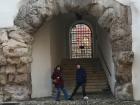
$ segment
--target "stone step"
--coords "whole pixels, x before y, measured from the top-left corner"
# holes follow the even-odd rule
[[[86,87],[86,91],[88,92],[92,91],[90,92],[96,92],[96,90],[101,91],[107,88],[107,86],[96,86],[94,87]],[[69,91],[73,91],[74,87],[72,88],[68,87],[64,87]],[[80,87],[78,91],[81,92],[81,88]]]
[[[107,81],[106,76],[104,70],[101,69],[101,67],[97,67],[97,66],[99,62],[95,59],[66,59],[62,61],[63,73],[64,74],[65,86],[67,89],[72,91],[72,89],[73,89],[75,85],[75,81],[76,67],[75,65],[77,62],[80,63],[83,68],[85,68],[85,69],[87,73],[87,79],[86,90],[89,92],[101,91],[109,86],[107,86]]]
[[[90,70],[86,69],[87,74],[89,72],[95,73],[93,74],[99,74],[97,73],[101,74],[105,74],[105,72],[100,70],[96,71],[94,70]],[[76,73],[76,70],[65,70],[62,72],[67,73]]]
[[[87,84],[86,88],[89,89],[90,88],[91,89],[100,88],[107,87],[106,84],[99,84],[101,85],[97,84]],[[72,85],[65,85],[65,87],[67,87],[71,89],[73,89],[75,86],[75,84],[70,84]],[[94,86],[94,87],[93,88],[93,86]]]
[[[90,73],[95,74],[106,74],[102,71],[98,71],[90,70],[86,70],[87,75],[88,74],[92,74]],[[75,74],[77,72],[72,70],[66,70],[68,71],[63,71],[63,73],[68,74]]]
[[[98,78],[89,78],[88,77],[87,82],[95,82],[96,81],[97,82],[106,81],[106,78],[100,78],[102,77]],[[65,81],[69,83],[69,81],[75,81],[75,78],[74,78],[68,77],[70,78],[64,78]]]
[[[103,82],[97,83],[98,82],[94,83],[95,82],[91,83],[87,83],[86,85],[87,87],[90,86],[95,86],[93,87],[98,86],[102,86],[107,85],[107,82]],[[65,86],[75,86],[75,82],[71,82],[71,84],[69,83],[65,83]]]
[[[107,81],[105,79],[87,79],[87,84],[90,84],[91,83],[91,84],[98,83],[99,85],[100,83],[107,83]],[[66,83],[72,83],[75,82],[75,79],[65,79],[65,81],[67,81]],[[68,81],[69,81],[69,82]]]
[[[103,74],[99,74],[95,75],[94,73],[94,75],[90,74],[87,74],[87,80],[89,78],[90,79],[95,78],[99,79],[97,78],[103,78],[103,79],[107,77]],[[67,78],[74,78],[75,80],[75,77],[76,79],[75,74],[65,74],[64,76],[65,80]]]

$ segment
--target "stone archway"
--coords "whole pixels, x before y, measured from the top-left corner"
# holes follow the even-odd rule
[[[59,14],[68,13],[72,12],[80,14],[85,15],[89,14],[95,17],[100,27],[108,33],[110,37],[110,41],[112,46],[112,57],[114,61],[115,71],[116,77],[116,83],[114,91],[115,96],[120,99],[133,99],[132,78],[132,70],[133,54],[132,50],[131,17],[131,12],[130,7],[125,6],[113,0],[109,2],[106,0],[99,0],[101,1],[91,0],[61,0],[58,1],[54,0],[28,0],[27,2],[22,4],[16,17],[14,21],[15,27],[1,29],[0,38],[0,44],[1,48],[0,57],[1,57],[0,62],[1,67],[0,78],[1,78],[0,83],[1,84],[0,89],[1,89],[0,94],[2,100],[23,100],[30,99],[31,93],[31,78],[30,65],[32,61],[32,44],[33,38],[32,34],[36,32],[41,26],[45,20],[49,21],[53,17]]]

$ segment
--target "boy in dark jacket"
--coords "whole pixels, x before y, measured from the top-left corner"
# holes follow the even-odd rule
[[[76,66],[77,70],[76,71],[76,86],[70,98],[69,99],[69,100],[73,100],[73,97],[76,93],[80,86],[81,87],[82,87],[83,98],[84,97],[86,96],[85,85],[86,87],[86,80],[87,78],[86,71],[82,68],[81,67],[78,63]]]
[[[59,99],[60,97],[61,91],[63,91],[65,100],[69,99],[68,98],[68,95],[66,89],[64,87],[64,83],[62,70],[60,66],[58,65],[55,69],[52,75],[53,84],[54,84],[57,91],[56,93],[56,97],[55,100],[57,101],[61,100]]]

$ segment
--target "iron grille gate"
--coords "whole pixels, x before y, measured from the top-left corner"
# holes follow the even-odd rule
[[[93,46],[92,41],[92,33],[90,28],[85,24],[77,24],[73,26],[70,31],[70,40],[71,54],[71,58],[92,58],[92,44]]]

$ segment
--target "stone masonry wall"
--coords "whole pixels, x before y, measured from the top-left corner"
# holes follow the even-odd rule
[[[41,26],[45,20],[49,21],[53,17],[56,15],[66,13],[77,13],[81,15],[90,15],[94,16],[97,20],[98,25],[104,29],[110,36],[110,41],[112,45],[112,50],[115,68],[116,76],[115,96],[120,99],[133,99],[132,78],[132,68],[131,68],[133,60],[132,44],[131,23],[131,12],[130,7],[125,6],[113,0],[107,1],[109,0],[29,0],[22,5],[16,17],[14,22],[17,27],[9,28],[0,30],[0,79],[0,88],[1,92],[0,99],[9,100],[13,99],[13,100],[29,99],[31,94],[30,64],[32,60],[31,55],[32,50],[31,47],[33,38],[30,34],[35,33]]]
[[[30,64],[32,60],[31,55],[31,46],[33,39],[33,37],[16,27],[11,27],[13,28],[1,29],[0,32],[0,99],[1,101],[16,100],[29,99],[29,98],[31,94],[31,81],[30,77],[31,73],[30,68]]]
[[[110,36],[112,47],[112,51],[113,55],[112,56],[114,61],[116,78],[115,93],[116,98],[127,100],[133,99],[133,95],[132,80],[132,65],[134,57],[134,55],[132,51],[132,35],[131,24],[132,26],[131,20],[132,22],[131,16],[131,12],[130,7],[125,6],[116,4],[118,6],[114,8],[111,8],[113,7],[107,9],[99,19],[98,22],[101,27],[105,30],[107,31]],[[122,60],[121,62],[119,61]],[[127,77],[127,81],[126,79]]]

